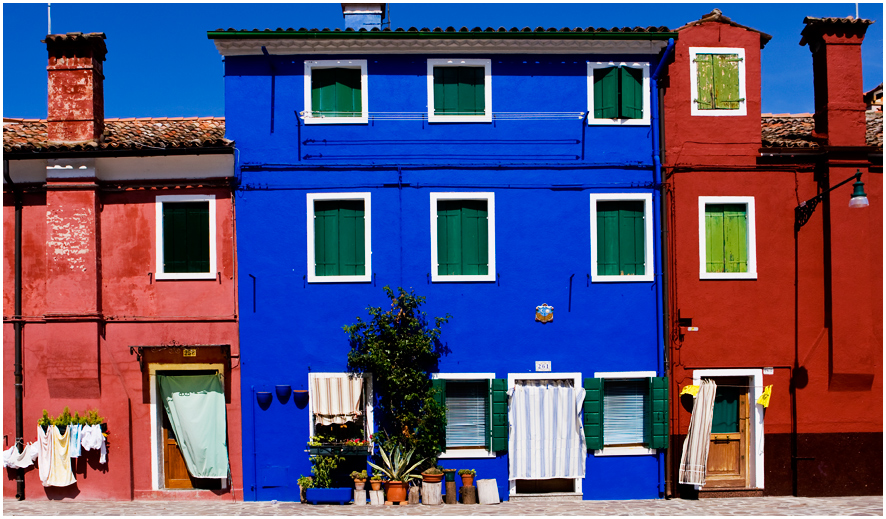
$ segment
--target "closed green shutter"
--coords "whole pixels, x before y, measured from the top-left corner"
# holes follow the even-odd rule
[[[597,275],[645,275],[645,244],[644,201],[598,201],[597,206]]]
[[[705,208],[706,256],[706,272],[718,273],[727,272],[731,273],[740,272],[747,272],[748,255],[747,250],[747,206],[742,204],[708,204]]]
[[[439,200],[437,208],[437,251],[438,275],[488,275],[488,219],[487,202],[483,200]]]
[[[619,109],[620,107],[619,117],[627,119],[641,119],[643,116],[643,70],[629,67],[619,67],[620,99]]]
[[[648,409],[644,431],[644,442],[648,448],[659,449],[668,448],[669,436],[668,401],[668,377],[652,377],[647,379],[649,388],[648,397]]]
[[[344,276],[365,274],[365,234],[364,205],[362,200],[316,200],[314,204],[315,230],[315,276]]]
[[[445,393],[446,391],[446,379],[432,379],[431,384],[434,391],[433,397],[436,403],[444,408],[444,415],[445,417],[446,399]],[[445,432],[439,449],[444,452],[446,449],[446,443]]]
[[[705,206],[706,262],[706,272],[713,273],[720,273],[725,271],[724,248],[724,236],[723,205],[712,205]]]
[[[163,202],[163,271],[167,273],[204,273],[209,271],[209,202]]]
[[[738,109],[741,101],[740,96],[738,66],[741,60],[737,54],[718,54],[713,56],[712,62],[713,66],[714,109]]]
[[[697,54],[695,60],[697,67],[697,99],[698,109],[714,109],[714,98],[713,54]]]
[[[485,67],[435,67],[434,72],[434,115],[485,115]]]
[[[492,379],[491,384],[492,422],[491,441],[491,451],[496,452],[508,451],[508,410],[507,379]]]
[[[597,450],[603,448],[603,379],[595,378],[584,378],[583,385],[586,392],[583,410],[583,418],[584,432],[588,450]]]
[[[361,69],[337,68],[321,69],[315,68],[311,70],[312,109],[315,116],[340,117],[359,117],[362,112]]]
[[[618,67],[611,67],[603,69],[594,69],[594,118],[617,118],[619,113],[618,90]]]

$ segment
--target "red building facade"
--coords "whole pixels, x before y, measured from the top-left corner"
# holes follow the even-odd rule
[[[47,36],[49,96],[47,120],[4,120],[4,420],[5,449],[16,439],[16,383],[20,375],[23,442],[34,442],[43,409],[56,416],[67,406],[71,412],[97,409],[107,423],[107,463],[100,463],[98,451],[86,451],[71,464],[76,484],[43,487],[35,466],[21,471],[9,468],[2,488],[7,499],[23,492],[27,499],[176,499],[181,498],[242,499],[237,316],[233,196],[230,183],[233,172],[233,142],[224,139],[224,119],[104,119],[102,66],[106,51],[103,33]],[[158,375],[218,374],[223,386],[229,477],[210,480],[188,478],[157,389]],[[178,254],[179,238],[203,249],[193,257],[208,258],[184,269],[170,266]],[[205,214],[201,224],[182,230],[164,224],[176,210]],[[198,487],[191,492],[169,491]],[[15,351],[20,347],[20,368]]]
[[[669,340],[668,357],[671,380],[672,447],[668,462],[669,494],[682,496],[777,495],[869,495],[882,493],[882,115],[864,114],[860,48],[869,20],[806,18],[801,44],[810,46],[815,80],[815,113],[813,117],[761,116],[761,49],[771,37],[734,22],[716,11],[679,29],[664,100],[665,170]],[[694,401],[690,395],[679,396],[681,388],[711,378],[718,384],[705,485],[700,489],[678,484],[677,471]],[[826,190],[860,171],[870,206],[857,210],[848,208],[852,185]],[[823,193],[818,209],[795,219],[795,207]],[[769,408],[756,403],[766,387],[772,385]]]

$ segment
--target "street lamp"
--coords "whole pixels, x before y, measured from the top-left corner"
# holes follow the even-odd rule
[[[795,231],[799,231],[802,226],[806,224],[814,212],[817,206],[826,194],[843,185],[855,179],[856,180],[853,184],[853,191],[849,203],[849,208],[863,208],[869,206],[869,202],[864,189],[864,184],[861,180],[861,173],[858,169],[856,174],[843,181],[814,197],[801,203],[795,209]]]

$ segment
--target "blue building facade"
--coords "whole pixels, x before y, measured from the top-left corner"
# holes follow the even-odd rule
[[[305,443],[321,430],[315,393],[300,402],[289,390],[314,392],[346,374],[349,343],[342,327],[367,317],[366,307],[390,305],[381,287],[404,287],[428,299],[423,309],[430,316],[452,315],[441,336],[450,353],[441,360],[437,378],[452,411],[442,467],[475,468],[479,479],[496,478],[502,500],[557,490],[582,499],[656,498],[663,495],[667,413],[663,366],[659,180],[655,163],[655,92],[652,76],[673,33],[664,28],[625,30],[411,30],[216,31],[209,34],[224,57],[227,137],[237,142],[239,183],[236,200],[243,425],[244,499],[249,500],[298,500],[297,478],[311,471]],[[512,389],[540,381],[584,390],[583,439],[587,454],[582,478],[511,478],[516,455],[506,446],[517,425],[493,416],[491,387]],[[360,414],[349,424],[332,424],[365,439],[373,432],[371,379],[357,389]],[[553,306],[553,321],[536,321],[536,306]]]

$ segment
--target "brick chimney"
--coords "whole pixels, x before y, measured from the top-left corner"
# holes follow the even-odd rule
[[[364,4],[358,3],[342,3],[342,10],[345,23],[345,29],[349,28],[357,31],[363,28],[370,31],[373,27],[380,29],[385,13],[386,3],[368,3]]]
[[[48,142],[55,144],[74,144],[100,141],[104,130],[103,83],[103,63],[107,51],[104,41],[105,33],[68,33],[49,35],[42,41],[47,44],[48,58],[48,99],[47,120]]]
[[[863,19],[843,18],[820,18],[806,17],[803,22],[807,25],[802,31],[800,45],[808,45],[812,53],[815,106],[814,120],[815,124],[814,135],[824,139],[829,146],[865,146],[865,104],[863,98],[861,47],[867,28],[874,21]]]

